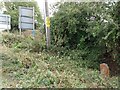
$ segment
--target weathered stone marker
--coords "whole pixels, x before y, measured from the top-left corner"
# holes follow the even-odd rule
[[[109,77],[110,73],[110,71],[108,65],[106,63],[102,63],[101,65],[100,63],[100,70],[101,74],[104,78]]]

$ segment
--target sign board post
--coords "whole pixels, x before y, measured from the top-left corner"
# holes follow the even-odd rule
[[[11,24],[10,26],[11,20],[11,19],[10,15],[2,14],[0,14],[0,30],[7,30],[9,33],[9,29],[11,29]]]
[[[49,1],[45,0],[45,13],[46,21],[45,19],[46,31],[46,43],[48,49],[50,46],[50,22],[49,13],[48,6],[48,2]]]
[[[32,34],[34,38],[35,34],[35,30],[34,25],[34,7],[23,7],[19,6],[19,24],[20,36],[23,29],[24,30],[28,30],[26,29],[32,30]]]
[[[34,6],[33,8],[33,25],[32,34],[34,38],[35,36],[35,26],[34,15]]]

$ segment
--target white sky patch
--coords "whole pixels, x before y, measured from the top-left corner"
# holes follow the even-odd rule
[[[43,17],[44,17],[45,11],[45,0],[36,0],[38,4]],[[53,6],[56,2],[60,2],[60,0],[47,0],[48,2],[49,14],[51,16],[52,16],[52,12],[53,13],[51,9],[50,9],[52,4]]]

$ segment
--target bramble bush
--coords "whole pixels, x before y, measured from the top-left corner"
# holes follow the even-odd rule
[[[102,2],[81,3],[73,2],[66,2],[64,3],[60,3],[56,4],[58,11],[54,13],[54,17],[51,18],[51,31],[52,45],[59,47],[66,48],[66,50],[72,50],[76,49],[84,51],[88,51],[87,52],[85,56],[85,59],[90,60],[97,61],[95,62],[100,62],[99,60],[101,59],[100,56],[105,54],[106,53],[111,54],[112,58],[112,60],[118,60],[120,63],[119,56],[120,46],[119,42],[120,40],[119,21],[119,16],[118,10],[119,12],[118,5],[119,7],[119,2],[113,3],[115,2],[110,2],[106,3]],[[118,20],[118,22],[115,21]],[[74,59],[74,54],[73,57]],[[79,60],[79,55],[78,58]]]

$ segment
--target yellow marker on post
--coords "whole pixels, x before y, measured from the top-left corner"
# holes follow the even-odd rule
[[[50,25],[50,18],[48,17],[46,17],[46,25],[49,29]]]

